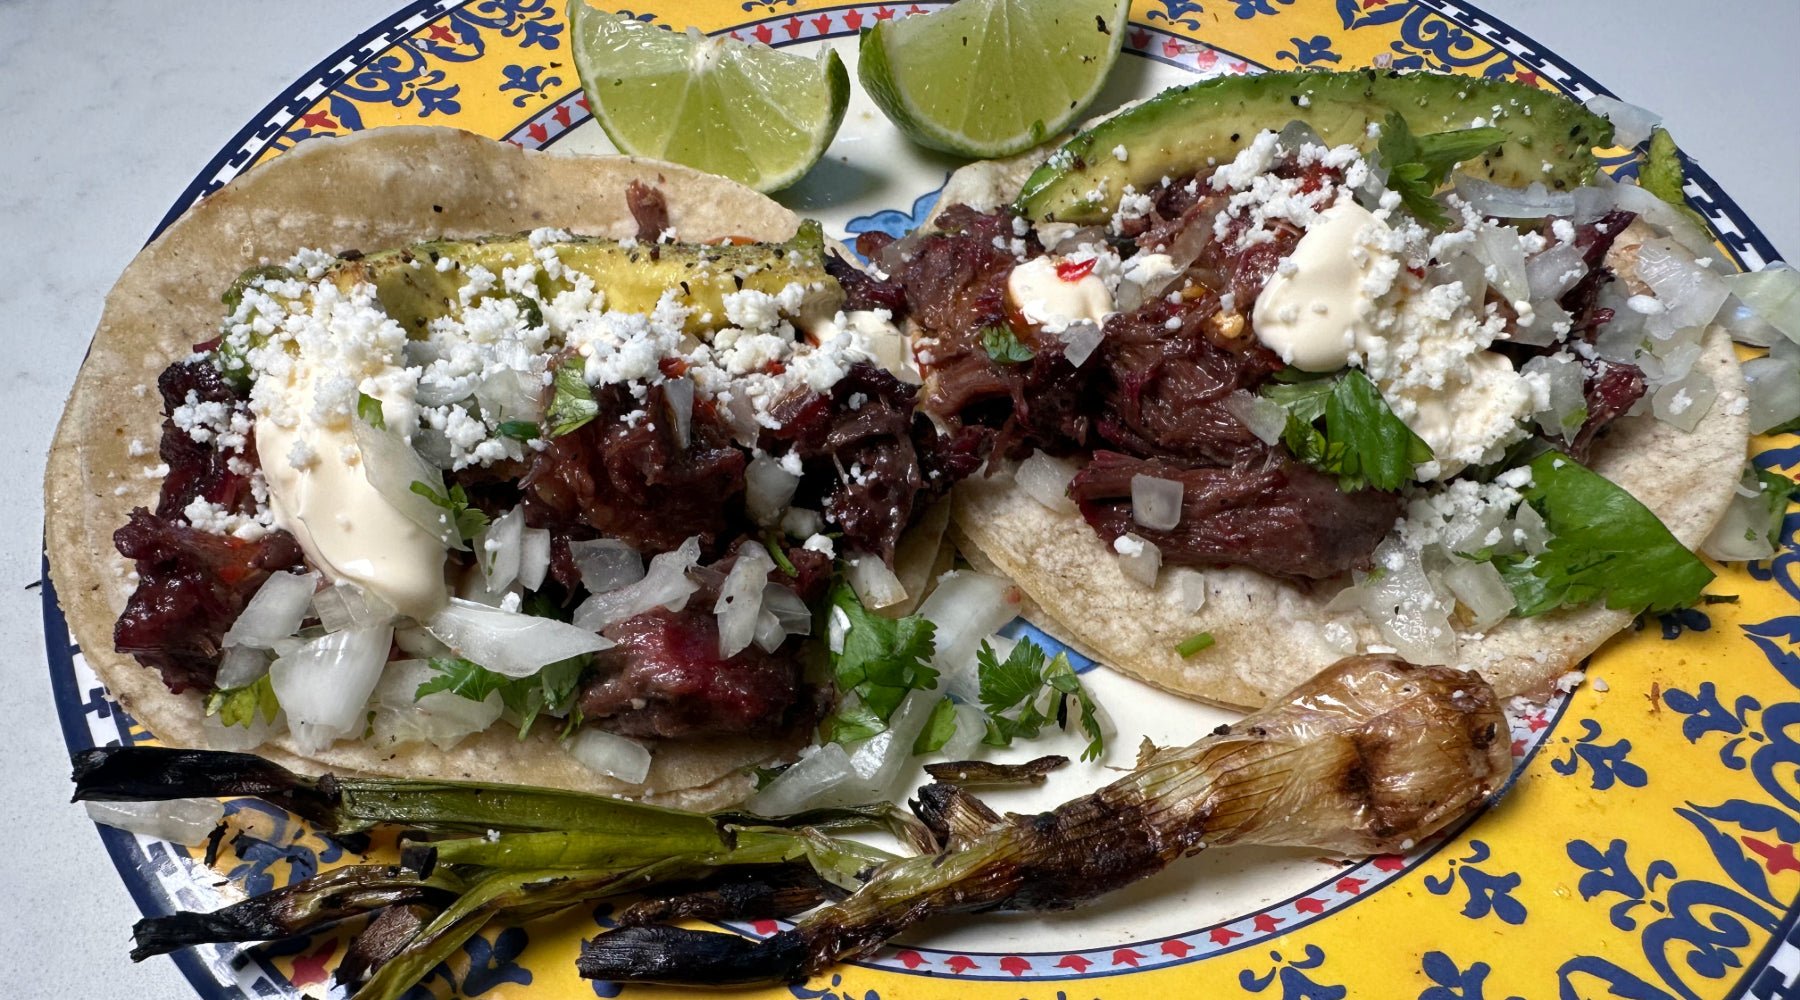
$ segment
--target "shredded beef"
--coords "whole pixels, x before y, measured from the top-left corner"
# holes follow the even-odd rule
[[[1592,359],[1583,362],[1585,371],[1584,398],[1588,413],[1586,419],[1570,446],[1570,454],[1578,461],[1585,462],[1596,438],[1607,425],[1630,410],[1646,391],[1646,382],[1642,371],[1635,365]]]
[[[594,388],[600,411],[596,418],[572,432],[550,438],[521,483],[527,523],[571,538],[614,537],[650,555],[678,548],[688,537],[699,535],[703,552],[716,556],[744,527],[741,512],[746,455],[731,443],[731,433],[710,401],[696,398],[691,415],[689,444],[680,446],[661,384],[650,387],[640,405],[622,384]],[[628,422],[624,417],[642,408],[642,415]]]
[[[223,635],[272,571],[302,568],[302,552],[293,537],[284,531],[271,531],[255,542],[206,532],[141,507],[134,509],[129,522],[114,533],[114,543],[120,553],[135,562],[140,579],[114,629],[115,648],[158,670],[167,688],[178,694],[191,688],[210,690],[216,677]]]
[[[1284,456],[1235,466],[1187,468],[1167,461],[1139,459],[1103,450],[1075,477],[1070,490],[1083,516],[1108,543],[1129,531],[1159,546],[1164,563],[1189,566],[1246,565],[1266,573],[1298,579],[1324,579],[1367,564],[1374,547],[1391,530],[1404,505],[1397,495],[1368,490],[1344,494],[1334,479]],[[1140,474],[1183,483],[1182,520],[1171,531],[1155,531],[1134,523],[1130,498],[1132,477]]]
[[[905,288],[893,279],[880,279],[858,268],[835,253],[826,253],[825,266],[827,274],[836,279],[845,292],[846,297],[844,309],[849,311],[883,309],[888,311],[895,322],[903,318],[907,307]]]
[[[253,448],[246,448],[243,455],[195,440],[167,415],[183,405],[214,403],[242,411],[249,420],[244,401],[211,363],[200,360],[187,360],[170,365],[157,379],[165,416],[159,448],[159,458],[170,467],[161,485],[157,510],[160,516],[178,517],[194,499],[204,499],[234,513],[249,513],[256,503],[251,495],[251,472],[257,464]],[[231,471],[232,458],[240,459],[239,472]]]
[[[979,213],[965,205],[952,205],[938,218],[939,231],[923,236],[910,252],[910,259],[898,262],[892,270],[892,279],[904,284],[909,315],[930,335],[946,341],[941,347],[931,347],[931,354],[942,361],[955,351],[980,350],[980,332],[984,327],[1007,323],[1006,284],[1017,261],[1009,248],[1015,236],[1010,212]],[[1041,250],[1033,237],[1025,237],[1029,251]]]
[[[637,226],[636,239],[642,242],[653,244],[659,242],[663,233],[670,228],[670,224],[666,200],[659,189],[634,180],[628,185],[626,196],[628,208]]]

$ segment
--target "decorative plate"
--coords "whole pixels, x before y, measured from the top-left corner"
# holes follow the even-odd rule
[[[1781,550],[1771,561],[1723,571],[1712,591],[1739,599],[1645,621],[1590,660],[1585,687],[1518,720],[1512,735],[1518,772],[1500,804],[1411,853],[1342,865],[1296,852],[1246,850],[1203,854],[1086,910],[1064,915],[984,916],[947,923],[798,985],[750,995],[828,1000],[898,1000],[949,996],[1014,1000],[1255,995],[1269,1000],[1740,997],[1800,997],[1800,854],[1800,513],[1788,515]],[[563,0],[422,0],[362,33],[275,99],[200,171],[163,223],[249,167],[312,137],[398,123],[453,125],[530,147],[596,151],[610,148],[586,111],[569,54]],[[1540,45],[1476,9],[1450,0],[1136,0],[1122,58],[1096,111],[1196,77],[1298,67],[1427,69],[1527,81],[1585,99],[1607,91]],[[189,849],[100,827],[100,837],[145,914],[211,908],[357,859],[264,802],[229,802],[233,835],[212,872]],[[911,229],[930,209],[954,161],[909,146],[858,91],[829,157],[781,199],[839,235]],[[606,907],[519,927],[486,929],[408,997],[614,997],[623,987],[578,979],[572,965],[580,940],[609,924]],[[639,19],[803,49],[832,44],[849,60],[860,27],[942,6],[775,0],[645,0]],[[273,945],[188,949],[173,957],[202,997],[342,996],[327,983],[346,936],[328,933]],[[110,700],[71,642],[46,574],[43,606],[52,680],[69,750],[151,739]],[[1139,735],[1181,744],[1225,717],[1080,661],[1122,731],[1108,762],[1125,764]],[[1689,163],[1688,197],[1743,268],[1776,259],[1769,242],[1704,172]],[[1100,784],[1108,772],[1077,766],[1028,798],[997,798],[1001,808],[1033,808]],[[1800,446],[1785,438],[1753,441],[1757,464],[1790,471],[1800,466]],[[1618,177],[1636,171],[1636,152],[1614,149],[1604,163]],[[732,926],[749,935],[774,933],[776,921]]]

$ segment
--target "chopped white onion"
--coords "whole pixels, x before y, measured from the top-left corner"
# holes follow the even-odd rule
[[[684,377],[665,381],[664,386],[664,400],[670,412],[674,437],[678,446],[685,449],[689,446],[691,439],[691,426],[694,397],[694,382]]]
[[[347,580],[341,580],[333,585],[315,592],[312,598],[313,612],[327,632],[340,631],[344,629],[365,627],[392,621],[398,612],[379,596]]]
[[[844,649],[845,638],[850,625],[848,617],[841,607],[834,605],[830,608],[828,619],[827,638],[827,644],[829,651],[835,654],[841,654]]]
[[[1530,292],[1523,253],[1517,232],[1506,226],[1484,224],[1476,230],[1476,241],[1470,251],[1488,270],[1491,283],[1510,302],[1528,300]]]
[[[570,555],[577,567],[584,587],[592,594],[605,594],[636,583],[645,578],[645,567],[641,554],[621,539],[597,539],[569,542]]]
[[[1549,191],[1541,182],[1533,182],[1523,189],[1509,188],[1468,175],[1458,174],[1454,182],[1456,192],[1477,211],[1485,216],[1504,219],[1540,219],[1552,216],[1570,216],[1576,211],[1575,197],[1570,193]]]
[[[653,557],[643,579],[612,591],[592,594],[576,610],[573,619],[576,627],[597,632],[611,625],[658,607],[665,607],[672,611],[681,610],[698,586],[686,576],[688,571],[697,564],[700,550],[698,536],[688,538],[678,549]]]
[[[647,776],[651,763],[651,754],[642,744],[622,736],[590,727],[582,730],[568,745],[569,753],[589,769],[631,784],[641,784]]]
[[[1652,396],[1652,411],[1655,417],[1686,432],[1692,432],[1712,406],[1717,396],[1717,389],[1710,375],[1704,371],[1690,371],[1685,375],[1662,385]]]
[[[1449,604],[1438,594],[1421,566],[1418,555],[1391,538],[1378,547],[1374,559],[1383,572],[1373,574],[1360,585],[1364,612],[1403,659],[1418,665],[1444,664],[1453,661],[1458,642],[1448,620]]]
[[[1610,96],[1598,95],[1585,102],[1586,109],[1609,120],[1614,125],[1614,141],[1616,145],[1627,148],[1633,147],[1650,138],[1653,128],[1662,122],[1661,116],[1639,106],[1631,104]]]
[[[712,609],[718,620],[720,658],[730,658],[749,646],[755,637],[758,617],[762,609],[762,596],[768,584],[767,576],[775,567],[773,560],[761,542],[749,540],[740,545],[735,562],[720,588],[720,593]]]
[[[1761,433],[1800,417],[1800,366],[1785,358],[1767,357],[1752,359],[1743,363],[1742,370],[1750,405],[1749,410],[1750,432]]]
[[[1428,274],[1431,285],[1438,286],[1460,284],[1469,301],[1479,303],[1485,300],[1489,284],[1485,267],[1469,248],[1458,245],[1446,250],[1447,258],[1431,268]]]
[[[1731,270],[1731,266],[1716,247],[1711,237],[1688,216],[1653,193],[1636,184],[1619,183],[1606,188],[1615,207],[1636,213],[1644,222],[1667,230],[1671,238],[1690,251],[1698,258],[1711,260],[1721,273]]]
[[[781,531],[790,538],[805,539],[822,532],[825,526],[821,514],[815,510],[798,507],[789,507],[781,518]]]
[[[429,462],[393,428],[377,429],[363,420],[353,420],[352,425],[364,472],[370,484],[385,500],[405,517],[436,537],[448,548],[462,550],[466,548],[449,513],[412,489],[414,483],[421,483],[437,496],[446,496],[446,488],[441,470]]]
[[[780,619],[772,612],[765,608],[760,610],[756,621],[753,640],[756,646],[766,653],[774,653],[787,638],[787,633],[782,627]]]
[[[455,597],[425,624],[427,629],[461,656],[496,673],[513,678],[528,677],[550,663],[608,648],[614,644],[590,629],[542,617],[488,607]]]
[[[214,683],[217,689],[226,690],[244,687],[257,681],[267,672],[271,657],[267,650],[248,645],[228,646],[221,661]]]
[[[1288,414],[1284,407],[1270,399],[1242,390],[1235,390],[1224,400],[1224,407],[1260,440],[1271,445],[1280,439],[1286,427]]]
[[[802,811],[823,792],[855,779],[855,772],[851,767],[849,755],[839,743],[827,743],[787,768],[759,791],[746,804],[746,809],[757,815],[771,817],[785,816]]]
[[[758,525],[767,526],[778,523],[790,503],[799,484],[799,477],[784,468],[779,460],[765,453],[759,453],[748,464],[745,470],[745,501],[748,512]]]
[[[372,738],[378,745],[429,742],[441,750],[450,750],[469,736],[486,730],[501,718],[504,708],[500,692],[490,692],[484,700],[476,701],[448,691],[439,691],[415,698],[417,687],[438,675],[425,660],[395,660],[387,664],[373,694]]]
[[[1470,612],[1472,629],[1484,630],[1506,618],[1515,606],[1515,598],[1496,567],[1492,563],[1453,558],[1442,574],[1443,580],[1457,599]]]
[[[1196,570],[1188,569],[1181,572],[1179,576],[1179,589],[1180,603],[1183,610],[1190,614],[1198,613],[1205,605],[1207,597],[1207,585],[1204,575]]]
[[[771,582],[766,585],[762,599],[763,609],[774,616],[786,634],[805,635],[810,634],[812,625],[812,611],[794,591],[782,584]]]
[[[1078,320],[1068,324],[1066,328],[1054,335],[1065,344],[1064,358],[1072,365],[1078,368],[1082,366],[1100,343],[1104,334],[1103,329],[1099,324],[1086,320]]]
[[[541,587],[548,573],[551,555],[551,540],[549,530],[540,528],[526,528],[521,532],[518,582],[526,591],[536,591]]]
[[[1707,556],[1725,562],[1760,560],[1770,558],[1775,550],[1771,534],[1770,504],[1764,499],[1760,482],[1751,468],[1746,468],[1737,491],[1720,520],[1702,544],[1701,549]],[[1773,527],[1779,530],[1778,518]]]
[[[1155,587],[1162,562],[1160,549],[1154,544],[1133,533],[1126,533],[1114,540],[1113,547],[1118,556],[1120,566],[1125,575],[1146,587]]]
[[[192,845],[204,842],[224,818],[224,806],[217,798],[182,798],[158,801],[124,802],[86,801],[84,807],[90,819],[97,823],[176,844]]]
[[[1557,300],[1575,286],[1588,272],[1582,251],[1574,242],[1556,244],[1526,260],[1526,273],[1532,301]]]
[[[1723,279],[1738,300],[1765,323],[1779,331],[1791,341],[1800,342],[1800,272],[1785,263],[1777,262],[1766,266],[1758,271],[1732,275]]]
[[[920,605],[917,613],[935,625],[935,646],[931,664],[946,680],[947,690],[973,698],[977,693],[975,656],[980,641],[1017,617],[1021,597],[1017,588],[1004,578],[968,570],[943,573],[935,587]]]
[[[890,717],[887,729],[863,742],[850,754],[850,764],[856,779],[838,787],[835,794],[822,796],[818,804],[824,806],[840,806],[892,799],[895,784],[912,755],[912,749],[941,696],[937,691],[914,690],[908,693]]]
[[[523,506],[516,506],[505,514],[489,523],[477,537],[475,550],[489,596],[501,596],[518,579],[521,560],[522,535],[525,525]]]
[[[387,659],[394,629],[389,624],[326,634],[277,659],[270,667],[270,679],[276,698],[287,715],[289,727],[301,752],[312,753],[329,747],[335,740],[360,734],[365,723],[365,709]]]
[[[1521,374],[1532,381],[1541,378],[1546,388],[1544,405],[1533,413],[1535,421],[1546,436],[1571,441],[1587,418],[1584,390],[1584,369],[1580,362],[1566,356],[1541,355],[1529,359],[1521,369]]]
[[[544,386],[538,376],[506,367],[500,367],[484,377],[475,387],[474,394],[484,415],[495,415],[504,420],[520,420],[535,423],[541,420],[543,413],[542,399]]]
[[[1508,534],[1511,544],[1533,556],[1541,554],[1545,551],[1551,538],[1549,530],[1541,514],[1528,503],[1521,503],[1513,514]]]
[[[1698,263],[1692,253],[1668,240],[1647,240],[1640,246],[1636,262],[1638,277],[1650,286],[1665,309],[1650,316],[1646,324],[1653,337],[1667,338],[1677,330],[1704,326],[1712,322],[1721,310],[1730,292],[1722,277]]]
[[[968,701],[962,701],[955,704],[955,730],[950,739],[946,741],[940,751],[949,760],[967,760],[977,751],[986,732],[986,715],[978,706]]]
[[[1073,464],[1065,460],[1053,457],[1041,451],[1036,451],[1022,461],[1015,472],[1015,484],[1027,495],[1048,509],[1060,513],[1073,513],[1077,507],[1068,495],[1070,484],[1077,471]]]
[[[1172,530],[1181,521],[1184,486],[1181,482],[1136,473],[1131,479],[1132,512],[1134,521],[1145,528],[1160,531]]]
[[[223,645],[227,647],[242,645],[266,649],[271,648],[275,640],[294,635],[305,618],[320,579],[317,573],[298,574],[287,572],[275,572],[261,585],[223,637]]]
[[[869,553],[854,552],[846,555],[845,560],[847,580],[865,607],[873,610],[891,606],[907,599],[907,592],[899,579],[880,557]]]
[[[394,630],[394,644],[402,651],[414,657],[428,659],[432,657],[453,655],[451,649],[422,627],[401,627]]]

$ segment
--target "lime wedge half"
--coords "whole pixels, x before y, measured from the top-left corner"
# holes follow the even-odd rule
[[[594,8],[582,0],[570,4],[574,62],[593,116],[622,152],[668,160],[734,179],[760,191],[773,191],[794,183],[820,158],[841,125],[848,98],[848,75],[838,55],[825,49],[817,58],[786,54],[724,36],[706,37],[693,28],[682,34]]]
[[[863,35],[859,51],[858,78],[879,107],[915,143],[961,155],[985,158],[1010,155],[1039,144],[1071,123],[1094,100],[1118,55],[1129,6],[1128,0],[963,0],[934,13],[882,21]]]

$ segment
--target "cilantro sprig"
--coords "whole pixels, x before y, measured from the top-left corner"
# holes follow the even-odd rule
[[[1714,575],[1701,560],[1681,544],[1655,514],[1621,488],[1557,451],[1542,454],[1530,463],[1533,480],[1523,497],[1543,518],[1552,537],[1544,551],[1535,556],[1516,553],[1492,559],[1515,597],[1517,617],[1530,617],[1564,607],[1582,606],[1603,598],[1607,607],[1618,610],[1662,612],[1694,604]]]
[[[1063,652],[1048,658],[1044,650],[1028,639],[1018,642],[1003,661],[999,659],[989,643],[983,641],[977,653],[979,697],[987,717],[987,732],[982,742],[995,747],[1009,747],[1015,739],[1035,739],[1046,724],[1053,721],[1066,732],[1075,721],[1069,717],[1069,696],[1073,696],[1080,708],[1079,725],[1089,741],[1082,754],[1082,760],[1097,760],[1104,751],[1104,738],[1095,705]],[[1054,709],[1048,714],[1038,706],[1048,691],[1053,693]]]
[[[934,652],[935,624],[918,615],[889,620],[867,610],[849,585],[840,581],[832,590],[828,600],[829,616],[843,618],[833,629],[842,627],[842,649],[831,656],[831,666],[839,697],[838,707],[820,726],[826,741],[845,743],[867,738],[885,730],[892,714],[910,691],[935,689],[939,674],[929,663]]]
[[[1378,145],[1381,163],[1389,172],[1387,187],[1398,194],[1409,212],[1421,222],[1443,227],[1450,221],[1433,196],[1457,164],[1489,152],[1506,141],[1509,133],[1494,125],[1414,136],[1404,116],[1394,111],[1384,121]]]
[[[549,664],[530,676],[519,678],[506,677],[461,657],[433,657],[427,662],[437,675],[421,683],[414,691],[415,700],[434,693],[447,692],[472,701],[484,701],[489,695],[498,692],[504,705],[518,716],[519,738],[525,739],[539,714],[567,712],[563,735],[569,736],[581,722],[581,714],[575,703],[580,678],[589,661],[588,656],[578,656]]]
[[[1028,362],[1034,359],[1035,352],[1020,341],[1010,328],[996,325],[985,327],[981,332],[982,345],[989,357],[997,363],[1005,365]]]
[[[546,424],[552,438],[573,432],[596,418],[599,412],[599,407],[586,380],[585,363],[580,357],[571,357],[564,360],[557,368],[554,375],[553,393],[546,417]]]
[[[923,729],[915,741],[912,753],[919,755],[939,751],[954,735],[957,728],[957,718],[955,712],[955,702],[948,696],[943,696],[935,706]]]
[[[1369,378],[1354,368],[1337,377],[1289,383],[1271,383],[1263,388],[1263,395],[1288,409],[1288,419],[1282,440],[1299,461],[1339,478],[1341,488],[1348,492],[1370,487],[1391,492],[1410,480],[1415,466],[1433,459],[1429,445],[1395,416]],[[1323,430],[1314,425],[1323,418]]]
[[[425,482],[415,481],[410,484],[411,492],[424,497],[449,514],[460,538],[466,542],[477,536],[488,524],[488,515],[478,508],[471,507],[466,492],[461,485],[450,485],[447,493],[441,493]]]
[[[217,715],[221,723],[227,726],[252,726],[258,714],[262,715],[265,721],[272,723],[281,709],[268,674],[265,674],[256,681],[241,687],[211,691],[206,697],[204,703],[205,714],[209,716]]]

